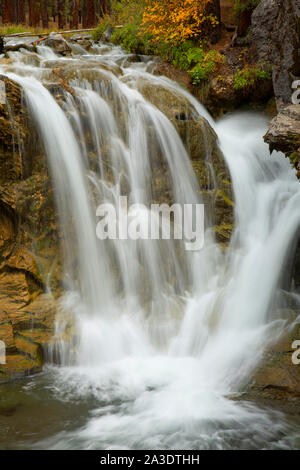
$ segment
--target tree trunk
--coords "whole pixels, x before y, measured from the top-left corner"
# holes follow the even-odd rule
[[[81,12],[82,27],[85,28],[87,27],[87,0],[82,0],[81,3]]]
[[[65,4],[64,0],[59,0],[57,1],[58,9],[58,27],[59,29],[63,29],[65,26]]]
[[[25,0],[17,0],[18,2],[18,13],[19,23],[24,24],[26,23],[25,4]]]
[[[79,21],[79,0],[71,0],[71,18],[70,25],[71,29],[78,29]]]
[[[51,14],[53,22],[55,23],[56,22],[57,8],[57,2],[54,0],[52,0]]]
[[[46,29],[48,29],[49,25],[48,18],[48,0],[41,0],[41,11],[42,27]]]
[[[40,3],[37,1],[35,1],[34,4],[34,26],[37,27],[40,25]]]
[[[2,20],[3,24],[13,23],[13,13],[11,0],[2,0]]]
[[[101,0],[102,6],[102,12],[103,16],[107,14],[108,12],[107,5],[107,1],[105,0]]]
[[[86,27],[92,27],[96,25],[97,24],[95,10],[95,1],[93,0],[87,0],[86,4],[87,4],[86,24]]]
[[[238,30],[237,32],[239,37],[242,37],[246,35],[251,24],[251,17],[253,12],[255,8],[253,7],[249,7],[240,10],[239,15]],[[245,4],[247,0],[239,0],[242,1],[240,2]]]
[[[39,26],[40,18],[40,3],[39,3],[35,0],[28,0],[29,14],[29,26],[35,27]]]
[[[210,2],[206,5],[205,10],[205,14],[215,16],[218,22],[215,26],[211,26],[210,30],[208,34],[210,40],[212,44],[215,44],[220,40],[221,36],[221,15],[220,0],[210,0]]]
[[[33,0],[28,0],[29,19],[29,26],[33,26],[34,16],[34,5]]]
[[[18,22],[18,7],[17,0],[11,0],[12,16],[12,21],[10,21],[14,24],[17,24]]]

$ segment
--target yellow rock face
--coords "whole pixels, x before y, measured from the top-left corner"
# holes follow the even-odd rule
[[[54,274],[50,282],[54,294],[58,296],[61,276],[61,260],[59,238],[57,231],[56,217],[47,165],[22,99],[22,93],[19,86],[6,77],[1,77],[5,84],[7,104],[0,104],[0,340],[6,344],[6,364],[0,364],[0,382],[40,371],[43,360],[43,346],[52,338],[56,302],[48,295],[44,295],[47,276],[51,269]]]
[[[0,339],[6,343],[6,364],[0,365],[0,383],[20,376],[29,374],[41,371],[43,360],[43,347],[50,342],[54,332],[54,320],[57,307],[57,302],[48,294],[39,295],[33,302],[25,303],[26,293],[26,280],[19,278],[20,295],[15,292],[11,297],[6,295],[6,300],[2,297],[0,309]],[[12,280],[11,286],[15,287],[17,282],[16,280]],[[8,285],[2,284],[2,288],[8,288]]]

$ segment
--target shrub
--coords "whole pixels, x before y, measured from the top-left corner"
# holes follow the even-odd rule
[[[170,48],[169,46],[166,48],[167,52],[167,57],[173,64],[173,65],[177,66],[183,70],[187,70],[189,69],[198,62],[203,59],[204,55],[203,49],[199,46],[197,47],[193,41],[189,41],[176,45]]]
[[[214,50],[210,50],[210,51],[203,55],[202,60],[194,66],[190,72],[189,72],[192,78],[193,85],[200,85],[204,81],[208,79],[210,74],[216,71],[219,66],[224,63],[225,59],[223,55],[218,52]]]
[[[150,34],[142,34],[140,30],[138,25],[134,23],[129,23],[120,28],[116,29],[113,33],[111,38],[111,42],[115,44],[119,44],[128,52],[132,52],[142,54],[154,54],[159,52],[153,43]]]
[[[255,68],[257,67],[245,67],[245,68],[237,72],[234,79],[234,89],[237,90],[247,87],[254,86],[257,80],[271,80],[271,74],[270,70]]]
[[[207,34],[218,22],[216,17],[209,13],[208,5],[213,0],[146,0],[142,23],[145,30],[153,36],[154,40],[175,44],[192,39],[201,39],[205,38]]]

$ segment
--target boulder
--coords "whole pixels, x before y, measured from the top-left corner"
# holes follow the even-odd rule
[[[299,54],[300,42],[299,34],[300,18],[300,0],[262,0],[254,11],[252,18],[252,24],[251,29],[252,37],[256,50],[257,60],[271,65],[273,70],[273,85],[278,111],[287,104],[291,103],[292,83],[300,74],[300,58]]]
[[[270,151],[276,150],[285,153],[290,159],[291,163],[296,169],[298,178],[300,179],[300,105],[290,105],[283,109],[271,122],[267,133],[264,138],[270,147]]]
[[[16,42],[13,41],[6,43],[4,49],[5,52],[15,51],[19,51],[20,49],[24,49],[29,51],[31,52],[35,52],[36,48],[35,47],[32,43],[24,42]]]
[[[71,49],[67,42],[60,34],[52,33],[44,40],[43,41],[43,45],[49,47],[54,50],[54,52],[60,55],[66,56],[71,54]]]
[[[102,33],[101,37],[101,41],[104,42],[110,42],[110,41],[115,29],[111,26],[108,26],[106,30]]]

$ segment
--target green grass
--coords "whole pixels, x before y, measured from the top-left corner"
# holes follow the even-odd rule
[[[12,34],[23,33],[27,32],[32,34],[36,33],[38,34],[45,33],[49,33],[55,29],[52,29],[35,28],[24,25],[6,25],[8,26],[4,26],[0,27],[0,36],[4,36]]]

